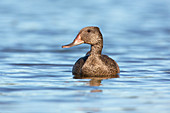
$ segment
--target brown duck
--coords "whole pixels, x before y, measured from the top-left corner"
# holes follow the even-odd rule
[[[91,50],[88,52],[87,52],[86,56],[82,57],[78,60],[77,61],[74,65],[72,71],[73,75],[76,75],[88,77],[96,77],[109,76],[113,76],[120,72],[118,64],[112,59],[106,55],[103,55],[101,54],[103,46],[103,38],[101,33],[98,27],[94,27],[93,26],[89,27],[86,27],[80,30],[80,31],[77,36],[72,43],[71,43],[67,45],[62,46],[62,48],[67,48],[81,44],[85,43],[91,45]]]

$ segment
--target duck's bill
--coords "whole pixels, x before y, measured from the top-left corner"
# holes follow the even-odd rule
[[[73,42],[67,45],[62,46],[62,48],[69,48],[73,46],[79,45],[84,43],[84,41],[80,39],[82,38],[78,35],[74,40]]]

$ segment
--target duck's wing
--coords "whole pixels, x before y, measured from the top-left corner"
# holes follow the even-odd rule
[[[112,68],[113,70],[113,67],[116,67],[114,69],[116,69],[116,72],[119,73],[120,73],[120,70],[118,64],[115,62],[117,61],[115,61],[106,55],[102,55],[101,57],[103,58],[101,58],[102,60],[105,64],[106,66],[107,64],[108,68]]]
[[[89,55],[84,56],[86,57],[81,57],[81,58],[77,60],[73,67],[72,72],[73,75],[81,75],[81,70]]]

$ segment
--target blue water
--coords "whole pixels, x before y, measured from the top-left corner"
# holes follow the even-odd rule
[[[92,0],[81,1],[75,0],[29,0],[25,1],[17,0],[1,0],[0,3],[0,113],[114,113],[170,113],[170,35],[170,1],[166,0],[132,0]],[[103,79],[99,78],[89,79],[74,79],[71,71],[73,65],[77,59],[85,55],[89,49],[89,45],[81,45],[66,49],[61,48],[62,45],[67,44],[73,40],[81,28],[94,25],[100,27],[104,37],[104,46],[103,53],[116,60],[120,67],[120,78]]]

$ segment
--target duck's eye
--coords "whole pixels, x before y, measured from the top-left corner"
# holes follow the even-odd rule
[[[89,29],[86,31],[89,33],[92,31]]]

